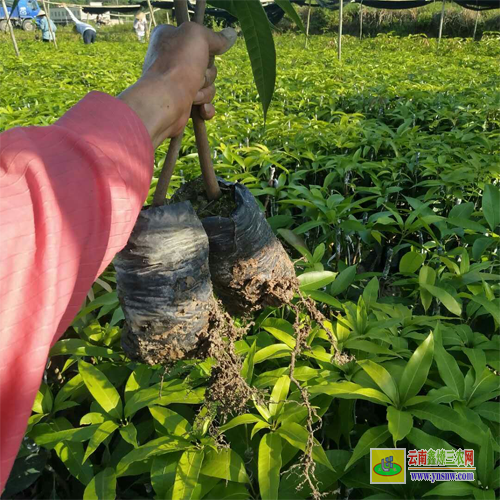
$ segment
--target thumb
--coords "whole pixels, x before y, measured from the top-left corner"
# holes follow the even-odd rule
[[[208,29],[209,55],[221,55],[228,51],[234,44],[237,38],[237,32],[232,28],[228,27],[219,32],[214,32]]]

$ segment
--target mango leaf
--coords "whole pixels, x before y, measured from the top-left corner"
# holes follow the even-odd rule
[[[192,428],[191,424],[183,417],[170,409],[159,406],[151,406],[149,409],[154,419],[171,435],[186,438],[189,433],[191,432]]]
[[[177,464],[183,452],[178,452],[154,457],[152,462],[150,475],[151,477],[151,483],[158,498],[168,498],[167,494],[173,487],[176,475]]]
[[[377,364],[370,360],[362,360],[358,362],[361,367],[392,401],[395,405],[399,405],[399,392],[394,380],[388,371],[381,365]]]
[[[335,296],[346,290],[353,282],[355,278],[356,274],[357,266],[353,265],[348,267],[338,274],[338,275],[333,282],[330,288],[330,295]]]
[[[254,363],[257,364],[262,362],[268,359],[279,358],[289,356],[292,350],[288,345],[281,343],[267,346],[257,351],[254,358]]]
[[[445,290],[436,286],[420,283],[420,287],[427,291],[432,295],[441,301],[441,303],[445,306],[447,310],[456,315],[461,316],[462,312],[462,308],[458,302]]]
[[[336,279],[337,273],[329,271],[311,271],[313,272],[302,273],[298,278],[301,291],[312,291],[317,290],[326,286]]]
[[[476,295],[470,296],[471,300],[481,305],[495,320],[497,324],[500,324],[500,309],[498,306],[498,298],[493,301],[489,301],[483,294],[481,295]]]
[[[366,305],[368,307],[377,302],[379,291],[379,283],[377,277],[373,277],[366,286],[363,291],[362,295]]]
[[[293,325],[287,321],[283,319],[279,318],[268,318],[262,322],[261,327],[265,330],[272,334],[277,340],[284,343],[292,349],[296,348],[295,347],[295,337],[294,339],[295,331]]]
[[[126,474],[128,468],[135,462],[143,461],[154,456],[189,449],[193,447],[191,443],[182,439],[170,437],[169,435],[152,440],[141,446],[131,451],[122,458],[117,465],[116,469],[116,473],[118,477]]]
[[[279,415],[283,407],[285,401],[287,397],[290,386],[290,379],[287,375],[283,375],[283,376],[279,378],[275,385],[271,394],[269,405],[269,409],[271,416]]]
[[[387,414],[388,428],[393,437],[394,442],[394,446],[397,446],[397,442],[405,438],[411,430],[413,426],[413,416],[409,412],[401,411],[390,405],[387,410]]]
[[[115,352],[110,348],[95,346],[80,339],[65,339],[57,342],[50,350],[49,356],[67,355],[82,356],[91,356],[115,359],[120,358],[120,354]]]
[[[220,431],[223,432],[240,425],[255,423],[260,422],[265,422],[261,417],[256,415],[250,414],[239,415],[239,416],[235,417],[227,423],[219,428]]]
[[[325,292],[316,290],[315,291],[311,290],[303,291],[303,292],[307,297],[311,297],[314,301],[324,303],[329,305],[337,309],[342,309],[342,305],[340,301],[336,299],[329,294]]]
[[[275,3],[279,5],[282,10],[288,15],[301,31],[305,34],[306,32],[305,28],[303,24],[302,20],[289,0],[275,0]]]
[[[110,382],[106,376],[96,367],[82,360],[80,360],[78,364],[79,372],[88,390],[103,409],[112,417],[116,419],[121,419],[123,412],[122,402],[118,393],[114,386]]]
[[[109,420],[102,423],[95,431],[90,440],[86,450],[85,455],[83,459],[83,464],[103,441],[111,435],[119,426],[113,421]]]
[[[38,424],[31,431],[30,436],[35,442],[38,445],[50,449],[54,448],[56,444],[66,441],[79,442],[83,442],[88,440],[92,437],[99,425],[91,425],[86,427],[72,428],[67,428],[63,430],[56,431],[53,424]]]
[[[193,497],[193,493],[198,481],[204,457],[204,454],[203,450],[186,450],[182,455],[177,465],[175,480],[173,487],[172,500],[191,500]]]
[[[413,274],[418,270],[425,260],[425,255],[421,253],[410,251],[403,255],[400,262],[399,267],[400,272],[403,273]]]
[[[137,430],[133,423],[129,422],[126,426],[120,428],[119,430],[120,434],[124,441],[130,444],[135,448],[139,447],[138,446],[137,437]]]
[[[432,268],[428,266],[421,266],[419,273],[419,284],[426,284],[431,286],[435,284],[436,276],[436,271]],[[432,301],[432,294],[426,290],[422,287],[420,287],[420,295],[423,307],[426,312],[430,306]]]
[[[433,435],[428,434],[425,432],[415,427],[413,427],[407,436],[408,441],[412,443],[415,446],[420,449],[429,449],[431,448],[435,450],[440,449],[450,450],[454,450],[455,448],[449,444],[449,443],[442,439]]]
[[[275,432],[278,434],[296,448],[300,449],[300,450],[305,452],[309,435],[307,430],[304,426],[294,422],[287,422],[282,424],[282,426]],[[322,464],[331,470],[334,471],[321,445],[315,438],[314,443],[312,456],[315,461]]]
[[[85,489],[83,496],[83,500],[107,500],[116,498],[116,486],[117,480],[114,469],[109,467],[95,475]]]
[[[345,467],[345,471],[369,452],[371,448],[376,448],[383,443],[391,436],[387,425],[381,425],[383,426],[374,427],[367,430],[360,438],[354,450],[351,458]]]
[[[473,488],[472,492],[474,497],[474,500],[496,500],[495,490],[491,489],[487,489]]]
[[[149,366],[144,364],[139,364],[134,370],[129,377],[125,386],[124,395],[125,403],[127,403],[134,393],[140,390],[148,387],[153,372]]]
[[[306,244],[300,235],[296,235],[293,231],[286,229],[279,229],[278,234],[280,235],[304,257],[306,258],[308,262],[313,262],[313,256],[307,248]]]
[[[449,354],[442,346],[438,346],[435,350],[435,358],[439,373],[446,386],[450,389],[461,399],[464,395],[465,384],[464,377],[453,355]]]
[[[474,411],[484,418],[493,422],[500,424],[500,403],[496,402],[484,402],[474,408]]]
[[[391,400],[382,392],[371,388],[366,388],[354,383],[348,382],[339,382],[337,383],[332,383],[325,385],[316,385],[308,387],[310,394],[326,394],[348,399],[365,399],[386,404],[392,404]]]
[[[492,444],[494,439],[489,428],[484,434],[481,446],[480,445],[476,468],[479,480],[483,486],[491,486],[490,482],[492,477],[491,475],[495,466],[494,451]]]
[[[436,427],[441,430],[454,432],[465,440],[481,445],[484,434],[480,428],[454,410],[445,405],[433,403],[424,403],[411,407],[408,411],[418,418],[424,420],[428,420]]]
[[[276,56],[274,42],[270,25],[268,18],[259,0],[249,0],[242,2],[238,0],[210,0],[210,3],[215,6],[226,10],[235,16],[239,21],[245,40],[254,78],[262,105],[265,120],[273,94],[276,77]]]
[[[206,457],[202,466],[201,473],[205,475],[239,483],[248,483],[249,479],[245,467],[244,463],[240,456],[232,449],[223,448],[222,450],[216,451],[211,449],[206,453]]]
[[[485,218],[492,231],[495,231],[500,223],[500,188],[491,184],[485,185],[482,200],[482,207]]]
[[[416,396],[426,381],[433,358],[434,346],[434,339],[431,332],[428,337],[423,341],[415,351],[406,365],[401,377],[399,384],[399,392],[402,404],[414,396]]]
[[[461,497],[465,496],[471,498],[474,488],[470,483],[464,482],[443,482],[422,495],[424,497],[431,496],[435,497],[442,496]]]
[[[486,368],[486,358],[485,354],[483,350],[479,348],[469,348],[463,347],[462,350],[468,358],[473,368],[476,375],[476,382]]]
[[[282,464],[282,444],[281,437],[276,433],[271,432],[263,436],[259,444],[258,463],[258,477],[260,494],[263,499],[270,500],[277,500],[280,481],[280,472]]]
[[[221,482],[214,487],[211,491],[209,497],[205,496],[204,498],[208,500],[208,498],[220,500],[247,500],[251,497],[245,485],[237,483],[233,483]]]
[[[254,359],[257,348],[257,343],[258,342],[254,341],[243,363],[241,371],[241,375],[250,386],[253,378],[254,368]]]

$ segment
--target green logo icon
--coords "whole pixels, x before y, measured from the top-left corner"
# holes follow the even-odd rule
[[[377,474],[383,476],[395,476],[399,474],[402,470],[401,466],[393,462],[393,456],[382,459],[381,463],[374,465],[373,471]]]

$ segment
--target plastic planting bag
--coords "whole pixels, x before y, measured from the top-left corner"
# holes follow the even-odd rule
[[[190,203],[186,202],[172,205],[142,209],[127,246],[115,257],[118,294],[126,321],[126,326],[122,334],[122,346],[130,358],[149,364],[163,363],[180,359],[200,357],[208,347],[209,317],[215,305],[210,277],[208,257],[209,252],[208,239],[203,227]]]
[[[209,239],[210,255],[210,272],[215,292],[230,313],[247,313],[268,306],[278,306],[290,302],[297,287],[297,282],[294,267],[283,247],[272,231],[252,194],[244,185],[227,182],[219,178],[219,184],[224,196],[215,202],[206,202],[206,208],[200,202],[202,183],[198,179],[181,187],[173,196],[174,201],[192,199]],[[229,204],[233,210],[226,211]],[[216,212],[225,212],[223,217]]]

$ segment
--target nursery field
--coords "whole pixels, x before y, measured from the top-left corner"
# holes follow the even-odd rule
[[[126,358],[119,341],[124,317],[117,298],[115,272],[111,266],[95,284],[74,324],[54,347],[21,450],[5,493],[5,498],[194,499],[408,499],[457,497],[490,500],[500,497],[500,332],[500,185],[500,37],[485,35],[480,43],[462,39],[446,39],[440,44],[421,36],[398,38],[385,35],[361,41],[345,36],[342,65],[337,60],[335,39],[321,36],[312,37],[306,50],[303,36],[276,35],[277,86],[265,125],[243,42],[218,61],[217,117],[207,125],[217,175],[248,185],[295,264],[301,291],[289,306],[264,309],[247,318],[233,317],[239,334],[223,340],[232,365],[240,374],[214,386],[228,359],[183,360],[169,367],[141,365]],[[58,48],[26,39],[20,41],[21,59],[16,59],[5,37],[0,40],[0,131],[16,126],[49,125],[92,89],[116,95],[139,77],[146,46],[133,42],[102,42],[88,47],[63,35]],[[415,481],[406,473],[406,484],[370,483],[370,448],[429,450],[425,465],[454,466],[467,450],[474,450],[474,482]],[[194,135],[188,127],[171,190],[199,175]],[[160,171],[167,148],[164,144],[156,152],[156,174]]]

